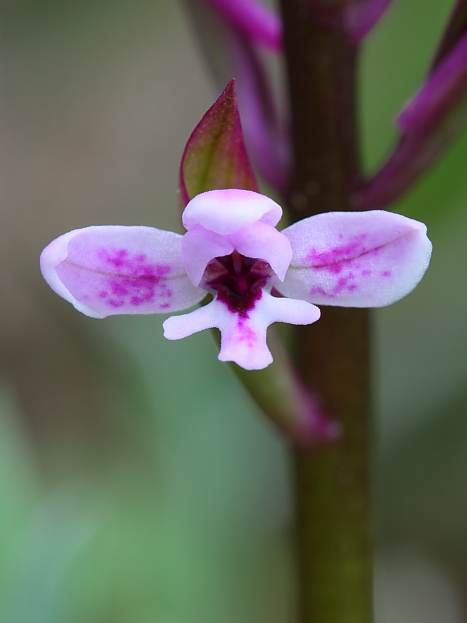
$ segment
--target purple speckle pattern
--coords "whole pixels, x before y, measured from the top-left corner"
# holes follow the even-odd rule
[[[328,294],[324,289],[324,288],[318,286],[314,286],[310,291],[310,295],[313,296],[319,296],[317,295],[324,296],[328,296]]]
[[[356,269],[360,267],[354,263],[362,256],[371,253],[377,253],[379,249],[368,249],[364,244],[367,234],[359,234],[345,244],[323,252],[319,252],[314,248],[311,249],[307,259],[314,269],[327,271],[333,274],[340,274],[346,267],[351,262]],[[339,239],[343,239],[343,234],[339,234]]]
[[[346,293],[352,293],[358,290],[360,286],[354,278],[354,273],[348,273],[331,284],[326,288],[319,286],[314,286],[310,291],[310,295],[313,296],[320,295],[332,299],[341,296]]]
[[[258,337],[256,333],[245,323],[246,318],[239,318],[237,325],[237,340],[244,345],[251,349],[255,347],[258,341]]]
[[[114,249],[100,248],[97,253],[98,258],[108,269],[107,283],[108,289],[99,291],[99,297],[105,299],[105,303],[110,307],[115,309],[128,306],[137,307],[147,304],[154,304],[155,300],[159,301],[159,309],[166,309],[170,306],[167,301],[173,295],[167,284],[166,278],[170,272],[170,266],[158,265],[148,262],[145,254],[131,254],[127,249]]]
[[[392,276],[392,270],[380,270],[384,246],[372,247],[367,235],[363,233],[349,239],[343,244],[338,244],[332,249],[322,252],[312,247],[307,258],[316,278],[315,282],[309,292],[310,296],[324,297],[328,299],[334,299],[341,298],[365,288],[369,285],[371,279],[377,275],[386,278]],[[336,237],[340,240],[345,240],[345,236],[342,232]],[[377,263],[378,267],[376,274],[374,269]]]
[[[172,269],[169,265],[159,264],[149,260],[146,255],[123,248],[106,247],[100,246],[83,260],[81,256],[71,256],[57,268],[57,274],[72,294],[79,300],[84,301],[104,315],[119,313],[145,313],[170,310],[172,295],[168,279]]]
[[[364,212],[331,212],[304,219],[283,230],[291,242],[294,254],[292,262],[283,283],[276,284],[276,288],[284,295],[308,301],[316,305],[325,305],[355,307],[381,307],[391,304],[409,293],[420,279],[427,265],[431,249],[423,225],[399,215],[379,210]]]

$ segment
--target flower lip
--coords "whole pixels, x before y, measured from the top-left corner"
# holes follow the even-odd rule
[[[195,196],[187,205],[182,216],[183,224],[188,231],[195,226],[200,225],[209,230],[222,235],[232,234],[247,226],[259,221],[274,227],[279,221],[282,215],[282,208],[270,198],[253,191],[234,189],[208,191]]]

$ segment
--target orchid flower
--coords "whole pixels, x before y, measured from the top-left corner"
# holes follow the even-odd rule
[[[186,206],[182,219],[186,231],[185,235],[143,226],[94,226],[68,232],[50,243],[41,254],[41,271],[50,287],[86,315],[97,318],[118,314],[168,313],[183,310],[201,302],[210,293],[213,298],[209,303],[187,314],[169,317],[164,323],[165,337],[171,340],[183,338],[205,329],[217,327],[221,332],[220,361],[233,361],[247,370],[262,369],[273,361],[266,343],[266,328],[276,321],[306,326],[318,320],[321,312],[315,304],[361,307],[378,307],[392,303],[409,293],[423,276],[429,262],[431,247],[424,224],[399,215],[383,211],[326,213],[304,219],[281,231],[275,228],[282,215],[282,208],[271,199],[254,191],[226,189],[208,191],[195,196]]]

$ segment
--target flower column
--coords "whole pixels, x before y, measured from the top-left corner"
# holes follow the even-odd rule
[[[370,443],[369,311],[328,307],[324,309],[318,331],[313,326],[302,328],[296,334],[295,355],[302,378],[321,401],[326,411],[342,425],[343,433],[339,441],[309,449],[297,447],[293,448],[297,507],[297,544],[299,560],[299,623],[369,623],[373,620],[372,605],[372,550],[369,464],[371,460]],[[343,27],[344,3],[319,1],[306,3],[299,0],[281,0],[292,113],[295,164],[293,185],[289,197],[290,211],[295,221],[320,212],[351,209],[349,197],[358,180],[358,161],[355,116],[355,47],[350,44]]]

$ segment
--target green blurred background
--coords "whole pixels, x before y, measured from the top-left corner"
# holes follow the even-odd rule
[[[180,5],[172,1],[126,0],[4,0],[1,5],[0,174],[1,385],[0,395],[0,621],[7,623],[290,623],[294,620],[294,588],[291,545],[291,508],[287,447],[249,401],[228,368],[217,361],[215,347],[208,332],[176,343],[163,340],[160,317],[115,317],[100,322],[81,316],[49,290],[38,273],[38,254],[51,239],[70,229],[93,224],[142,224],[180,230],[176,189],[179,158],[191,130],[219,93],[204,66]],[[431,268],[417,290],[404,301],[375,313],[375,469],[377,553],[376,594],[377,623],[462,623],[467,621],[467,326],[467,131],[430,175],[393,209],[427,222],[435,249]],[[363,49],[361,81],[363,157],[367,171],[377,165],[394,139],[393,116],[420,84],[451,4],[433,0],[399,0]]]

